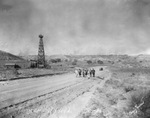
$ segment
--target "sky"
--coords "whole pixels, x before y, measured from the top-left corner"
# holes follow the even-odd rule
[[[84,54],[88,55],[89,54],[97,55],[104,54],[150,54],[150,0],[0,0],[0,50],[6,51],[18,55],[36,55],[38,52],[39,34],[43,34],[44,45],[46,55],[63,54],[75,54],[79,55]]]

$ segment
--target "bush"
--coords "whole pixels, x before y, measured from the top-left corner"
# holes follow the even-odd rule
[[[75,62],[72,62],[72,65],[77,65],[77,62],[73,61]]]
[[[92,64],[92,61],[90,60],[87,61],[88,64]]]
[[[65,58],[65,62],[68,62],[70,60],[66,59]]]
[[[99,60],[96,62],[99,64],[103,64],[103,61]]]
[[[114,61],[108,61],[108,63],[113,64],[114,64]]]
[[[74,58],[73,62],[77,62],[79,60],[75,59]]]
[[[55,59],[57,62],[61,62],[61,60],[62,59],[59,58]]]
[[[55,63],[61,62],[61,59],[57,58],[58,59],[51,59],[50,62]]]
[[[75,58],[72,62],[72,65],[77,65],[78,60],[76,59]]]
[[[132,118],[150,118],[150,91],[146,92],[147,91],[143,92],[136,92],[138,93],[131,96],[130,107],[129,106],[130,110],[131,108],[130,115],[135,117]]]
[[[129,92],[135,90],[134,87],[130,86],[127,86],[124,88],[125,92]]]

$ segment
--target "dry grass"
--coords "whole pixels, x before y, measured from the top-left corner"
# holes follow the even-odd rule
[[[110,84],[113,84],[117,80],[121,82],[120,83],[125,92],[129,94],[127,95],[131,95],[131,97],[129,99],[128,113],[128,118],[150,118],[150,94],[149,81],[148,79],[150,75],[149,73],[149,69],[138,68],[133,69],[132,67],[132,69],[128,69],[114,70],[115,74],[113,74],[113,78],[117,79]],[[124,84],[121,84],[122,83]]]
[[[129,114],[130,112],[130,117],[133,118],[150,118],[150,91],[138,91],[132,95],[130,101],[129,110],[130,110]]]
[[[127,108],[125,111],[125,115],[122,116],[122,118],[150,118],[150,83],[149,76],[150,78],[149,67],[148,69],[138,68],[127,69],[129,68],[125,69],[116,69],[111,72],[113,72],[112,77],[110,80],[106,81],[106,87],[111,86],[116,89],[121,89],[121,87],[124,91],[124,93],[123,94],[128,96],[127,99]],[[119,114],[119,112],[118,110],[116,114]]]
[[[124,86],[124,91],[127,92],[125,93],[130,92],[135,90],[135,88],[136,87],[132,86],[128,85],[130,86]]]
[[[147,77],[149,77],[149,74],[147,69],[144,73],[144,70],[132,70],[124,71],[118,70],[120,71],[115,71],[112,75],[111,79],[107,80],[105,83],[105,84],[104,88],[97,88],[94,94],[95,97],[89,106],[90,106],[90,111],[86,111],[82,114],[82,118],[107,118],[107,114],[109,118],[150,118],[150,90],[147,84],[146,84],[148,80]],[[95,113],[95,111],[100,111]]]

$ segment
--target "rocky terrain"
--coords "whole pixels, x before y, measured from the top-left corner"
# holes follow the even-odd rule
[[[112,55],[104,56],[106,55],[96,56],[81,56],[57,56],[49,59],[57,59],[63,57],[62,62],[54,63],[54,67],[50,69],[29,69],[25,70],[21,69],[17,71],[22,74],[17,76],[31,76],[31,78],[19,80],[8,81],[4,81],[0,82],[0,118],[122,118],[150,118],[150,106],[149,102],[150,96],[150,81],[149,79],[150,75],[149,60],[149,56],[140,55],[138,56],[116,55]],[[93,68],[94,65],[96,70],[96,77],[86,78],[76,78],[73,70],[77,67]],[[32,75],[41,75],[41,73],[48,76],[36,77],[32,78]],[[76,65],[71,66],[71,61],[77,60]],[[99,59],[104,63],[96,63]],[[54,76],[47,75],[47,73],[53,73]],[[60,73],[63,75],[56,75],[56,72]],[[88,64],[87,61],[92,61],[92,63]],[[102,72],[99,68],[103,68]],[[67,70],[69,66],[70,70]],[[68,59],[69,61],[64,60]]]
[[[104,84],[104,86],[99,86],[95,91],[92,98],[86,107],[80,114],[77,118],[149,118],[150,116],[150,106],[149,102],[150,96],[150,82],[149,78],[150,74],[149,73],[149,69],[137,68],[128,69],[130,68],[122,69],[118,68],[109,69],[111,70],[111,75],[110,79],[106,80]]]
[[[63,87],[59,90],[57,87],[61,87],[56,85],[56,91],[50,92],[46,92],[43,96],[41,90],[41,95],[17,104],[11,105],[7,107],[0,110],[1,118],[122,118],[149,118],[150,114],[149,109],[150,109],[149,100],[150,96],[149,91],[150,90],[149,69],[141,68],[119,68],[117,67],[115,68],[103,66],[104,70],[99,72],[100,67],[96,67],[96,78],[75,78],[74,74],[68,75],[59,75],[63,81],[65,79],[67,83],[60,85]],[[8,84],[2,86],[9,86],[10,82]],[[68,79],[71,79],[70,84]],[[58,85],[61,82],[57,82]],[[45,90],[49,90],[46,87]],[[45,82],[48,83],[47,79]],[[54,88],[49,89],[54,90]],[[27,81],[30,82],[30,80]]]

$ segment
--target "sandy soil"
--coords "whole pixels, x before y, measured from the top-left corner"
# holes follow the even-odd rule
[[[89,102],[88,104],[76,118],[148,118],[150,117],[149,96],[145,96],[146,92],[150,90],[149,86],[150,82],[149,77],[150,75],[148,70],[143,69],[139,69],[133,68],[135,69],[123,69],[125,70],[119,69],[114,71],[110,71],[111,75],[111,77],[105,81],[102,82],[104,82],[103,86],[100,86],[96,88],[92,98]]]
[[[66,74],[52,77],[48,78],[43,77],[36,81],[33,79],[29,80],[13,81],[15,83],[1,84],[0,94],[6,96],[0,99],[8,100],[3,98],[9,98],[9,95],[4,94],[5,92],[11,94],[19,93],[19,97],[15,96],[14,101],[23,97],[27,96],[25,101],[20,102],[20,101],[15,104],[11,102],[12,106],[11,104],[8,108],[1,109],[0,113],[1,117],[0,118],[149,118],[150,114],[150,106],[146,111],[146,116],[143,111],[144,117],[138,116],[139,110],[148,103],[140,104],[143,102],[136,103],[135,104],[131,97],[137,94],[141,95],[140,92],[144,92],[150,90],[149,86],[150,84],[149,75],[149,70],[127,69],[117,69],[113,70],[105,67],[103,71],[99,71],[100,67],[96,67],[96,77],[89,78],[76,78],[74,74]],[[16,89],[16,87],[20,87],[20,90]],[[2,106],[4,104],[2,100],[1,102]],[[31,99],[29,95],[33,95]],[[21,96],[23,92],[25,95]],[[36,83],[34,85],[30,83]],[[28,89],[30,92],[28,93]]]
[[[101,78],[104,75],[100,72],[99,71],[99,67],[97,67],[96,69],[95,67],[97,74],[96,72],[97,77],[88,79],[89,78],[76,78],[74,74],[73,73],[61,75],[59,75],[51,77],[43,77],[35,79],[30,78],[32,79],[19,80],[11,81],[6,83],[2,82],[0,86],[0,108],[1,106],[0,114],[1,118],[13,118],[11,117],[20,118],[24,117],[27,118],[51,118],[55,117],[62,118],[76,117],[85,107],[91,99],[96,86],[103,81]]]

